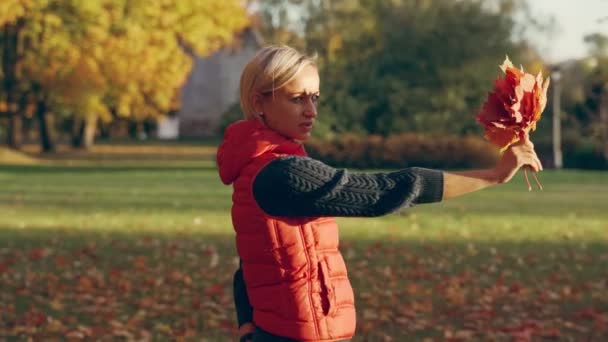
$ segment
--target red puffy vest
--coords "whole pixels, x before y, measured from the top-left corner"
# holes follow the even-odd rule
[[[250,302],[253,308],[254,323],[269,333],[303,341],[330,341],[348,339],[354,335],[356,322],[353,293],[347,274],[345,263],[338,249],[339,242],[338,228],[333,218],[307,217],[290,218],[270,216],[260,209],[253,196],[252,185],[257,173],[273,159],[288,155],[306,156],[303,145],[284,137],[256,121],[239,121],[228,127],[217,155],[220,177],[225,184],[233,184],[232,220],[236,235],[237,250],[242,262],[243,273]]]

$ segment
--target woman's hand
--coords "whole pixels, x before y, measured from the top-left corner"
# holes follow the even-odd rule
[[[252,323],[243,323],[239,328],[239,336],[241,337],[241,341],[245,342],[249,342],[253,340],[250,338],[255,330],[255,325]]]
[[[493,170],[496,177],[497,182],[504,183],[512,179],[516,172],[522,167],[530,167],[533,172],[538,172],[544,169],[534,149],[533,143],[526,137],[526,139],[518,142],[509,147],[504,153]]]
[[[464,171],[458,172],[444,172],[444,182],[443,199],[445,200],[483,189],[487,187],[502,183],[508,182],[521,167],[530,167],[535,172],[543,170],[542,165],[535,152],[533,144],[527,139],[513,145],[506,150],[494,168]],[[537,179],[539,189],[541,186]],[[531,189],[528,181],[528,188]]]

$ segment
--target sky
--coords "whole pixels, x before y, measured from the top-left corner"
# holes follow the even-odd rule
[[[536,42],[540,48],[541,55],[547,60],[552,63],[558,63],[569,59],[580,58],[588,54],[588,50],[583,40],[586,34],[599,32],[608,35],[608,19],[598,22],[600,18],[608,18],[608,0],[529,0],[532,12],[541,17],[552,16],[555,20],[555,32],[549,36],[541,36],[533,33],[529,34],[529,38],[532,42]]]

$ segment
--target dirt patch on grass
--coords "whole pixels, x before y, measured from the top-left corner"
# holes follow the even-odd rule
[[[11,165],[36,165],[41,164],[39,160],[19,151],[15,151],[5,147],[0,147],[0,164]]]
[[[112,144],[94,145],[89,150],[75,149],[68,145],[61,144],[57,146],[55,153],[45,154],[40,153],[40,148],[36,145],[24,145],[23,151],[33,156],[37,156],[41,159],[52,161],[61,161],[65,160],[82,161],[133,161],[144,160],[151,161],[155,160],[162,161],[189,161],[214,160],[217,148],[213,146],[181,145],[169,144],[165,145],[153,144]]]

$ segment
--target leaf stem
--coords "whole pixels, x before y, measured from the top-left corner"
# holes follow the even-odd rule
[[[539,180],[538,179],[536,173],[533,173],[533,176],[537,185],[539,188],[539,190],[543,191],[543,187]]]
[[[524,176],[527,184],[528,190],[529,191],[533,190],[532,189],[532,187],[530,183],[527,171],[528,171],[529,167],[525,167],[524,170]],[[532,173],[532,174],[535,181],[539,189],[539,190],[543,191],[543,187],[539,180],[538,179],[535,172]]]
[[[532,189],[528,176],[527,172],[527,168],[524,168],[524,176],[527,184],[528,190],[529,191],[533,190]]]

